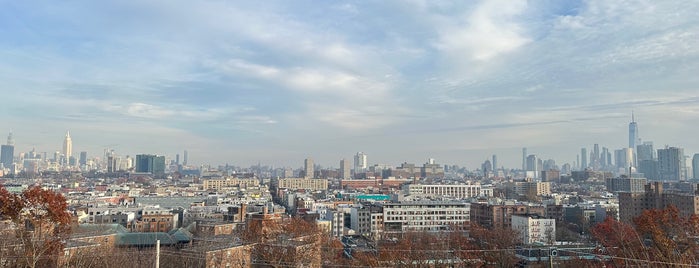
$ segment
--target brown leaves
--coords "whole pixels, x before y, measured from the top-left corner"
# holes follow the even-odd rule
[[[0,217],[13,223],[14,236],[4,237],[15,245],[10,253],[21,258],[16,258],[15,266],[27,266],[32,267],[50,265],[55,262],[55,258],[63,247],[63,240],[69,231],[70,216],[65,199],[61,194],[35,186],[17,194],[11,193],[4,188],[0,186]]]
[[[699,218],[695,215],[688,217],[683,217],[675,206],[670,206],[665,209],[658,209],[646,210],[633,220],[636,227],[608,218],[602,223],[596,225],[592,230],[593,237],[602,244],[611,256],[618,257],[616,262],[622,265],[630,265],[656,263],[692,264],[698,262],[697,254],[699,247],[696,240],[699,233]]]

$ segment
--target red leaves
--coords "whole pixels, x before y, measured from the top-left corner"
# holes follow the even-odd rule
[[[655,209],[643,211],[638,217],[634,218],[635,227],[609,218],[602,223],[596,225],[592,230],[593,235],[607,250],[613,256],[624,260],[624,265],[629,265],[629,261],[637,263],[667,263],[690,264],[696,263],[699,247],[695,241],[699,232],[699,218],[695,215],[688,217],[683,217],[675,206],[670,206],[663,210]]]
[[[50,223],[62,225],[66,225],[70,223],[70,215],[67,210],[67,204],[65,198],[59,193],[52,191],[43,189],[37,185],[27,189],[20,194],[14,194],[7,191],[4,187],[0,187],[0,210],[3,218],[9,219],[17,223],[23,222],[26,220],[34,221],[39,220],[44,220]]]

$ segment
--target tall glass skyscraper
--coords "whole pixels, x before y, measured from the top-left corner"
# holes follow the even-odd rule
[[[10,168],[13,163],[14,159],[13,160],[14,152],[14,141],[12,135],[12,133],[10,133],[7,140],[7,144],[0,147],[0,163],[2,163],[5,168]]]
[[[629,144],[628,148],[631,148],[635,150],[639,142],[638,129],[637,124],[635,120],[634,114],[632,112],[632,120],[629,124]]]

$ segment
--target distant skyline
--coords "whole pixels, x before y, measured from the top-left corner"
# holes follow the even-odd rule
[[[595,142],[612,150],[627,146],[632,110],[641,140],[654,142],[656,149],[666,145],[682,147],[687,156],[699,152],[699,76],[699,2],[691,1],[368,1],[281,1],[245,2],[157,1],[78,1],[52,5],[34,1],[8,1],[0,12],[0,138],[13,131],[16,155],[33,149],[50,152],[61,151],[66,131],[70,131],[74,155],[85,150],[91,158],[111,147],[120,155],[150,153],[173,157],[188,150],[190,164],[232,164],[242,166],[262,163],[300,168],[307,157],[321,165],[339,167],[340,159],[350,159],[358,152],[366,152],[369,164],[423,163],[434,157],[439,164],[456,164],[474,169],[495,154],[499,166],[521,167],[522,147],[542,158],[573,164],[582,147],[590,149]]]

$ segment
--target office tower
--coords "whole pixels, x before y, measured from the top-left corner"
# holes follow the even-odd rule
[[[63,152],[62,150],[63,155],[65,158],[65,163],[63,164],[70,164],[69,161],[69,159],[72,155],[72,140],[70,136],[69,132],[67,132],[63,142]]]
[[[634,148],[634,150],[639,143],[639,138],[637,125],[633,112],[632,113],[632,120],[629,124],[629,148]]]
[[[591,162],[591,166],[592,166],[594,170],[599,170],[601,166],[600,155],[599,144],[594,144],[593,147],[593,151],[592,151],[590,160]]]
[[[636,157],[638,162],[645,160],[654,160],[655,156],[653,148],[653,143],[651,142],[644,142],[641,144],[637,145],[636,150]]]
[[[587,152],[586,148],[581,148],[581,163],[580,170],[584,170],[588,167],[587,156]]]
[[[87,152],[83,151],[81,152],[80,153],[79,163],[82,167],[82,165],[86,165],[87,161]]]
[[[178,165],[179,167],[180,161],[180,154],[176,154],[176,162],[175,160],[176,165]]]
[[[354,160],[354,172],[357,173],[364,172],[367,168],[367,155],[362,152],[359,152],[355,155]]]
[[[527,167],[527,149],[525,146],[522,150],[522,170],[526,170],[525,171],[527,170],[526,166]]]
[[[699,153],[695,154],[694,155],[692,161],[693,179],[698,180],[699,178]]]
[[[345,159],[341,159],[340,164],[340,175],[341,179],[349,179],[351,175],[351,171],[349,166],[346,160]]]
[[[304,166],[305,178],[314,178],[314,164],[312,159],[310,158],[306,158],[304,161]]]
[[[609,165],[607,164],[608,158],[608,148],[604,147],[603,146],[600,155],[600,167],[603,169],[607,167]]]
[[[657,153],[658,159],[658,169],[659,179],[665,181],[680,181],[685,180],[684,173],[686,167],[683,148],[673,147],[667,147],[664,149],[658,149]]]
[[[14,142],[12,133],[10,132],[8,136],[7,143],[8,144],[0,146],[0,163],[6,168],[11,168],[12,165],[14,161],[13,156],[14,158]]]
[[[576,155],[576,159],[575,166],[576,169],[581,169],[579,168],[580,160],[580,155]]]
[[[492,167],[494,171],[497,171],[498,169],[497,157],[496,155],[492,155]]]
[[[157,174],[164,174],[165,170],[165,156],[151,155],[141,154],[136,156],[136,166],[135,171],[138,172]]]
[[[534,156],[533,154],[527,157],[526,166],[526,171],[529,171],[526,173],[532,172],[534,177],[538,176],[540,171],[538,167],[539,167],[538,159],[535,154]]]
[[[188,165],[188,152],[189,151],[185,150],[183,156],[183,165],[186,166]]]
[[[109,173],[113,173],[117,171],[118,167],[118,161],[116,156],[110,155],[107,158],[107,172]]]

